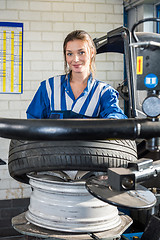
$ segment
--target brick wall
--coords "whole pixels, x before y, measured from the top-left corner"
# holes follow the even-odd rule
[[[77,29],[83,29],[89,32],[93,38],[103,36],[109,31],[119,26],[123,25],[123,7],[122,0],[39,0],[0,0],[0,21],[13,22],[24,22],[24,72],[23,76],[24,80],[24,91],[22,95],[14,94],[0,94],[0,117],[13,118],[26,118],[25,111],[41,81],[54,75],[63,73],[63,64],[62,45],[64,37],[71,31]],[[97,72],[96,77],[107,82],[116,88],[118,84],[123,81],[123,71],[122,56],[119,54],[103,54],[96,57]],[[9,176],[7,166],[0,166],[0,199],[11,199],[24,198],[30,196],[30,188],[26,185],[20,183],[14,180]],[[9,140],[0,138],[0,158],[7,162],[8,152]]]

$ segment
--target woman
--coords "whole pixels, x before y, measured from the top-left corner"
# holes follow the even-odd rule
[[[50,118],[60,119],[67,118],[103,118],[122,119],[126,118],[123,112],[118,105],[118,92],[106,83],[94,79],[94,70],[96,50],[93,41],[88,33],[84,31],[78,30],[72,32],[65,38],[63,47],[65,63],[65,70],[66,74],[64,75],[52,77],[47,80],[42,82],[32,101],[27,110],[27,118],[39,118],[37,119]]]

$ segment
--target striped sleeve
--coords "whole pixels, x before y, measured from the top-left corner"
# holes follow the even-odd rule
[[[61,110],[61,76],[58,76],[54,77],[54,102],[53,100],[54,105],[54,109],[55,111],[60,110]]]

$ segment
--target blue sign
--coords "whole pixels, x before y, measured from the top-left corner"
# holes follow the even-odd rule
[[[145,86],[148,88],[155,88],[158,84],[158,77],[154,74],[149,74],[145,77],[144,82]]]

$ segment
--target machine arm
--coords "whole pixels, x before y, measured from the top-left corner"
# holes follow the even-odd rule
[[[128,168],[109,168],[108,171],[108,183],[114,190],[121,191],[135,190],[136,186],[136,183],[149,180],[150,179],[158,176],[159,174],[160,176],[160,160],[153,162],[153,160],[149,159],[141,159],[137,162],[128,164]]]
[[[62,119],[58,120],[48,119],[14,119],[0,118],[0,137],[12,139],[31,140],[94,140],[103,140],[108,138],[117,139],[129,139],[133,140],[136,139],[149,139],[160,136],[160,121],[152,121],[148,119],[92,119]]]

